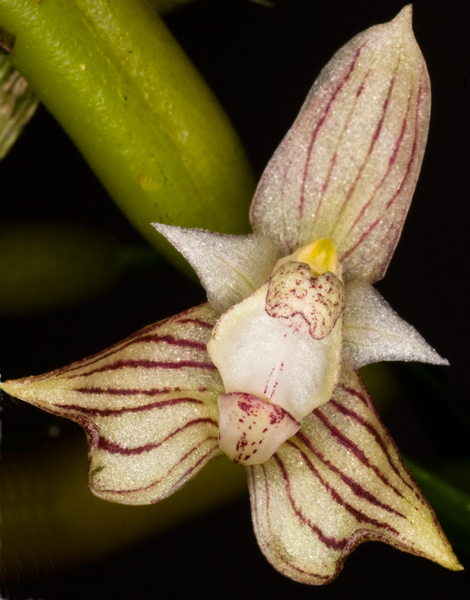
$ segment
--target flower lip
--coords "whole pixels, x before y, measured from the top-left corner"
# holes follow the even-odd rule
[[[262,464],[268,460],[288,438],[292,437],[300,429],[300,423],[288,412],[278,405],[273,404],[251,394],[236,392],[220,395],[218,400],[219,414],[219,446],[234,462],[246,465]]]

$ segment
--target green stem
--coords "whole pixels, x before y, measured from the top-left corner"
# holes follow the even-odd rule
[[[148,223],[157,221],[189,227],[202,227],[224,232],[242,233],[248,230],[247,210],[253,189],[252,174],[239,141],[225,114],[195,69],[149,3],[138,0],[122,0],[110,3],[105,0],[0,0],[0,25],[16,36],[12,58],[15,65],[66,130],[124,213],[149,241],[175,261],[175,254]]]

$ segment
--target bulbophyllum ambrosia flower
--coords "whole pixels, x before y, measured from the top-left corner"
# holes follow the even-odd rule
[[[389,359],[447,364],[410,325],[402,321],[371,285],[384,276],[400,234],[419,172],[427,136],[430,106],[430,89],[426,66],[411,30],[411,7],[405,7],[395,19],[359,34],[337,52],[315,82],[298,117],[265,170],[251,206],[252,235],[235,236],[158,224],[154,226],[191,262],[207,292],[209,302],[146,328],[103,352],[44,375],[2,383],[7,393],[83,425],[89,438],[89,484],[93,492],[106,500],[130,504],[154,503],[176,491],[213,458],[223,452],[247,468],[254,528],[262,551],[275,568],[292,579],[309,584],[323,584],[337,576],[347,555],[364,540],[380,540],[458,571],[460,566],[432,511],[399,457],[396,447],[381,422],[356,371],[365,364]]]

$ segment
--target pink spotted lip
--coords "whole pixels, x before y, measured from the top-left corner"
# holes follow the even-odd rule
[[[219,446],[234,462],[246,465],[262,464],[271,457],[274,453],[285,441],[299,430],[300,424],[290,413],[281,407],[263,400],[255,395],[239,392],[233,392],[219,396],[218,402],[219,410]]]

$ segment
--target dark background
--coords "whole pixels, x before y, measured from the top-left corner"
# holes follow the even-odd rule
[[[401,240],[386,277],[377,287],[402,317],[414,325],[433,346],[452,363],[451,369],[435,368],[436,375],[468,411],[468,330],[469,154],[467,148],[470,131],[470,4],[464,0],[419,0],[414,3],[414,32],[427,62],[433,90],[433,105],[429,141],[418,186]],[[469,572],[454,574],[426,561],[403,554],[381,544],[364,544],[347,560],[343,574],[327,587],[315,589],[288,581],[269,566],[258,549],[251,528],[247,498],[182,528],[161,536],[127,554],[64,573],[53,568],[4,584],[9,598],[151,598],[167,594],[184,595],[199,592],[211,596],[229,593],[252,598],[262,595],[333,598],[372,597],[385,592],[407,598],[429,594],[462,594],[470,587]],[[390,20],[403,7],[403,1],[373,0],[336,1],[292,0],[273,2],[272,9],[247,0],[201,0],[167,19],[167,23],[219,97],[239,132],[258,176],[295,117],[315,76],[338,48],[368,26]],[[98,350],[145,325],[204,300],[203,292],[168,266],[159,271],[124,280],[115,291],[89,305],[42,316],[0,321],[0,365],[3,379],[53,369]],[[139,240],[50,115],[42,108],[6,160],[0,164],[2,187],[1,219],[21,218],[63,220],[91,224],[110,230],[125,243]],[[411,395],[412,411],[426,425],[424,448],[415,442],[422,434],[414,434],[407,419],[392,414],[387,422],[401,449],[422,461],[428,454],[449,460],[468,453],[468,438],[454,413],[424,392]],[[5,444],[28,443],[32,432],[46,426],[34,409],[22,409],[4,399],[3,435]],[[413,375],[397,370],[405,383],[414,386]],[[469,555],[456,549],[463,564],[470,568]]]

